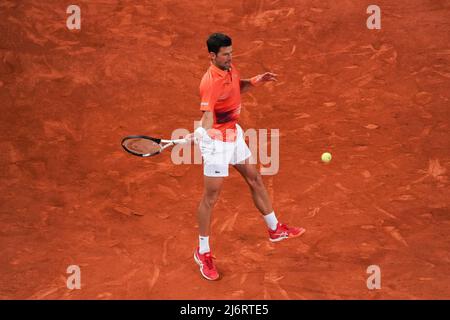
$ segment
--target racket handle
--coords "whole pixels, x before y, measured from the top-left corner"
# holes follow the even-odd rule
[[[180,144],[187,143],[187,139],[176,139],[171,141],[173,142],[171,143],[176,144]]]

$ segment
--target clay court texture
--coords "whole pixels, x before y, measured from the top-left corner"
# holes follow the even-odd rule
[[[441,0],[355,1],[284,1],[256,0],[219,2],[202,0],[156,1],[107,0],[87,1],[0,1],[0,168],[0,299],[445,299],[450,297],[450,206],[449,187],[450,148],[450,42],[450,2]],[[211,32],[224,32],[233,38],[233,61],[244,79],[268,71],[278,74],[279,81],[256,88],[243,95],[240,125],[245,129],[279,129],[279,173],[263,177],[280,221],[308,229],[302,237],[270,244],[264,221],[252,203],[250,192],[239,174],[232,168],[213,213],[211,244],[222,279],[211,283],[202,278],[192,256],[198,240],[197,209],[202,192],[202,165],[173,164],[169,152],[146,160],[123,152],[119,143],[125,135],[142,134],[168,138],[177,127],[193,131],[193,122],[200,119],[198,86],[209,64],[205,41]],[[81,30],[69,30],[66,25],[68,4],[77,4],[81,10]],[[381,8],[381,30],[368,30],[366,8],[373,3]],[[81,289],[69,290],[66,286],[68,265],[81,267]],[[367,289],[368,266],[377,265],[381,271],[381,289]],[[321,162],[321,153],[330,152],[334,158],[328,165]]]

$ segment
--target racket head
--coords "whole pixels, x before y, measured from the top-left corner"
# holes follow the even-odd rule
[[[123,138],[121,144],[125,151],[133,155],[142,157],[146,157],[153,156],[159,154],[162,150],[161,144],[161,139],[151,137],[142,135],[131,135]]]

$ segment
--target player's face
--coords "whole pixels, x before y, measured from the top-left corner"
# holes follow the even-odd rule
[[[212,53],[213,63],[220,68],[224,70],[228,70],[231,66],[232,58],[232,46],[227,46],[229,47],[221,47],[218,53],[216,54]]]

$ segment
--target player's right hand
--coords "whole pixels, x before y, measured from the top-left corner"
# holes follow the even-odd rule
[[[193,135],[193,139],[196,144],[198,144],[206,137],[210,138],[209,137],[207,131],[202,127],[198,127],[194,132],[192,135]]]

